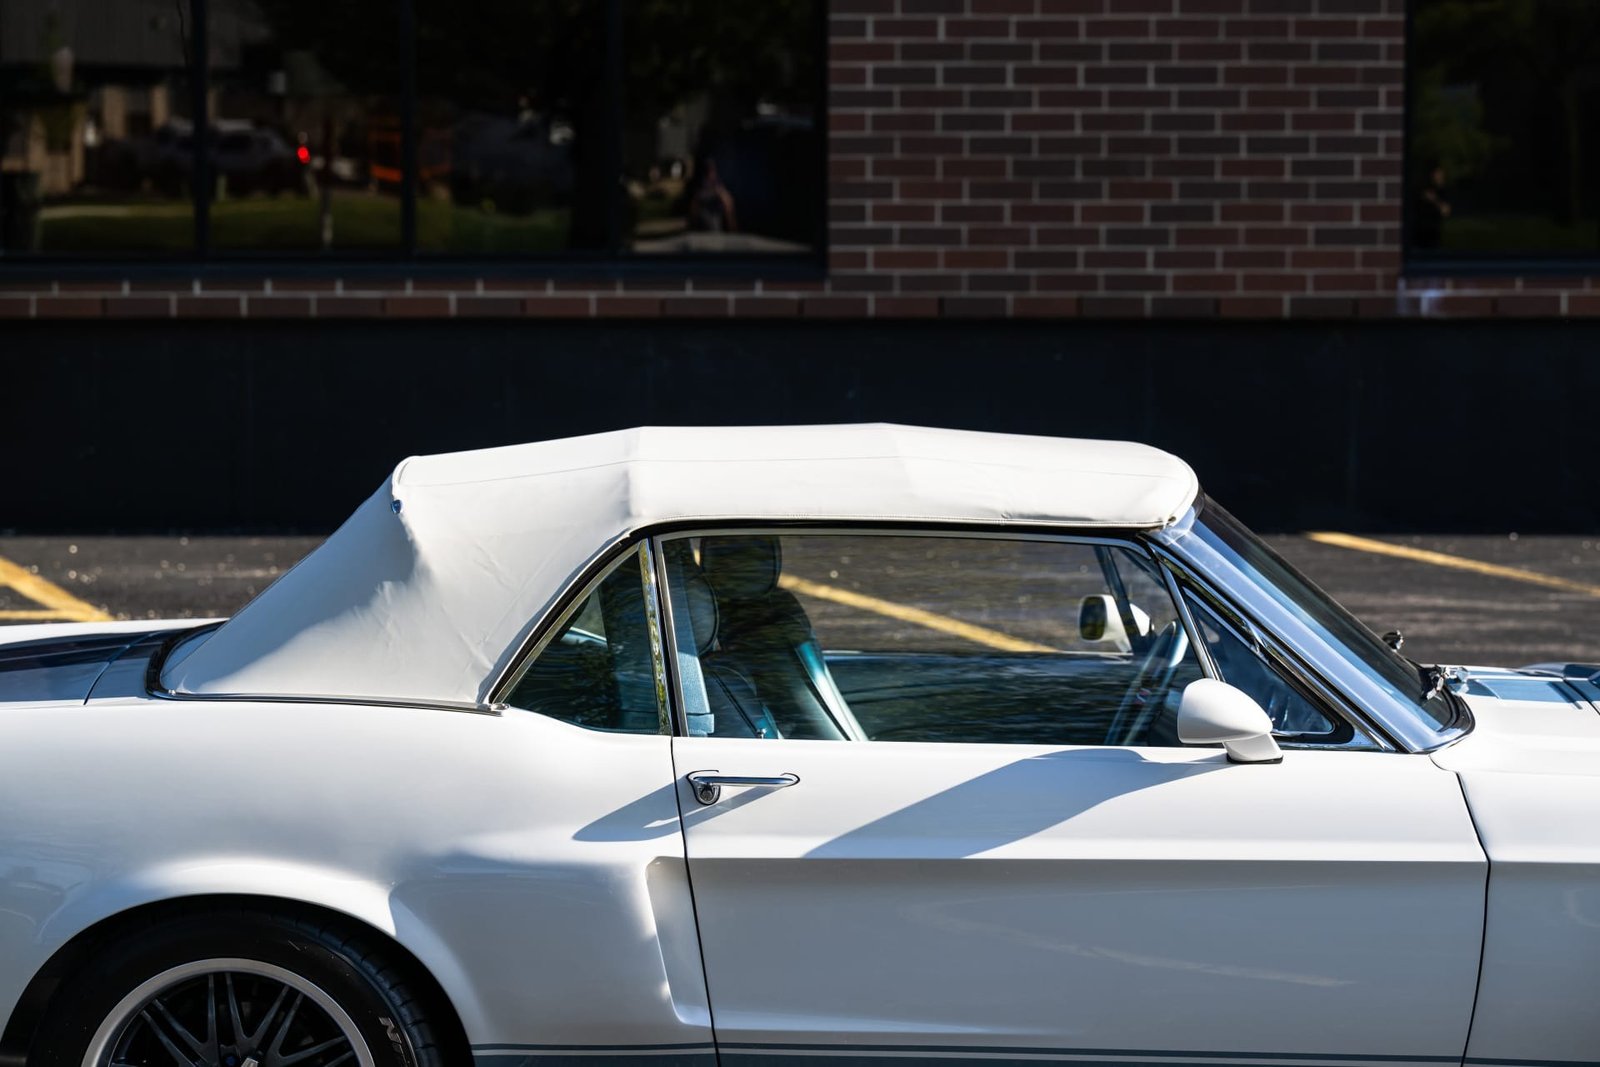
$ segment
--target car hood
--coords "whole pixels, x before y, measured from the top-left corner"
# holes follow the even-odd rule
[[[194,620],[164,620],[127,623],[49,624],[0,628],[0,704],[84,703],[106,669],[136,645],[158,641],[174,630],[195,626]]]
[[[1458,691],[1473,712],[1474,728],[1458,742],[1434,754],[1437,764],[1456,772],[1479,771],[1557,775],[1600,776],[1600,689],[1593,676],[1600,668],[1575,665],[1541,665],[1520,670],[1497,668],[1461,668],[1468,680]]]

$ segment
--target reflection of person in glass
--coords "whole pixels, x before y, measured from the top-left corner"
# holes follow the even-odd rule
[[[1433,249],[1440,247],[1444,221],[1451,217],[1451,206],[1446,196],[1446,174],[1442,164],[1436,163],[1431,169],[1414,205],[1413,244],[1417,248]]]
[[[733,196],[720,179],[714,160],[707,158],[704,162],[700,184],[690,203],[690,229],[713,232],[736,232],[738,228]]]

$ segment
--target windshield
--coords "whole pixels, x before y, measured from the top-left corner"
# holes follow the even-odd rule
[[[1239,569],[1264,592],[1393,697],[1417,709],[1439,727],[1448,726],[1456,716],[1449,695],[1441,689],[1429,696],[1422,672],[1416,664],[1398,654],[1362,623],[1293,567],[1220,506],[1207,499],[1192,532]]]

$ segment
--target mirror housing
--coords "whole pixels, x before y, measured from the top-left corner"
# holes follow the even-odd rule
[[[1132,644],[1114,598],[1106,594],[1085,596],[1080,602],[1079,621],[1079,633],[1082,640],[1092,643],[1109,642],[1121,653],[1131,652]],[[1150,630],[1150,621],[1148,615],[1135,605],[1129,605],[1139,637],[1147,636]]]
[[[1189,684],[1183,691],[1177,719],[1177,730],[1180,741],[1192,744],[1222,744],[1231,763],[1281,763],[1282,752],[1272,735],[1272,724],[1268,715],[1253,698],[1241,690],[1219,680],[1203,678]]]

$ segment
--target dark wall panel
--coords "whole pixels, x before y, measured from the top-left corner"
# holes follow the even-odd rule
[[[783,324],[334,322],[317,324],[9,323],[0,334],[0,528],[327,528],[341,519],[407,454],[479,447],[642,424],[737,424],[882,420],[1033,433],[1130,438],[1169,448],[1196,466],[1207,489],[1263,528],[1590,530],[1600,528],[1600,455],[1592,441],[1593,399],[1600,394],[1600,325],[1587,323],[1187,324]]]

